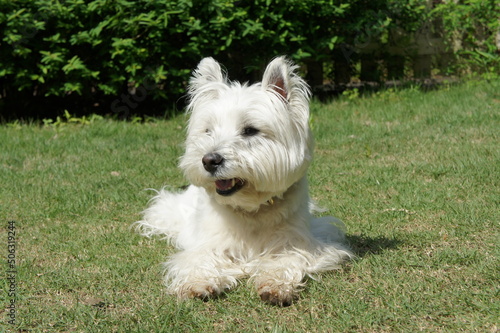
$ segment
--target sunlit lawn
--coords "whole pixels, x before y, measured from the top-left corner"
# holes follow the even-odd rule
[[[316,139],[316,157],[309,174],[312,195],[320,204],[345,222],[351,245],[359,257],[341,270],[323,275],[322,280],[310,281],[296,304],[287,308],[277,308],[262,303],[253,288],[244,283],[220,299],[204,302],[196,300],[181,303],[164,293],[161,277],[161,262],[174,250],[160,239],[146,239],[135,233],[130,224],[139,219],[152,193],[144,189],[186,185],[176,164],[182,153],[185,116],[139,124],[105,119],[86,125],[70,124],[47,126],[10,124],[0,126],[0,209],[3,242],[7,243],[8,221],[16,221],[16,325],[7,324],[7,310],[1,323],[11,331],[161,332],[368,332],[462,331],[495,332],[499,326],[498,270],[500,150],[499,146],[500,82],[491,82],[473,82],[426,93],[417,90],[387,91],[365,98],[345,98],[328,104],[312,103],[312,124]],[[5,282],[2,305],[11,301]]]

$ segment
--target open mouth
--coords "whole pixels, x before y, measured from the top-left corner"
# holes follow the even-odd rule
[[[217,180],[215,181],[216,191],[219,195],[226,196],[227,196],[231,195],[235,193],[243,187],[245,183],[242,179],[236,178],[232,178],[234,179],[223,179]]]

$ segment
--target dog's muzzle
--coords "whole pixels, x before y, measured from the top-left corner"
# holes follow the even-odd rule
[[[242,179],[236,178],[230,179],[218,179],[215,181],[216,191],[219,195],[226,196],[231,195],[235,193],[243,187],[245,183]],[[204,169],[213,175],[223,166],[224,162],[224,158],[220,154],[216,153],[208,153],[202,157],[202,162]]]

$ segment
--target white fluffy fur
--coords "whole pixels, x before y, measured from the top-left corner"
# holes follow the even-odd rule
[[[303,285],[305,276],[314,277],[316,273],[334,269],[352,254],[343,243],[344,234],[339,227],[342,223],[334,218],[314,218],[311,214],[306,171],[312,159],[313,141],[308,125],[310,92],[305,82],[295,73],[296,67],[282,56],[268,64],[261,83],[250,86],[228,81],[218,63],[212,58],[204,58],[193,73],[189,89],[190,103],[188,107],[190,114],[185,153],[181,159],[180,165],[191,184],[185,192],[176,193],[160,190],[145,213],[143,220],[138,222],[141,231],[145,236],[160,235],[171,241],[180,251],[170,257],[166,264],[166,283],[169,291],[181,298],[193,297],[206,298],[215,296],[236,286],[241,278],[249,277],[263,300],[277,305],[290,305]],[[230,195],[221,195],[216,192],[217,179],[235,179],[244,181],[242,189]],[[201,158],[210,153],[218,153],[224,160],[215,172],[206,171]],[[245,128],[255,128],[256,132],[245,136]]]

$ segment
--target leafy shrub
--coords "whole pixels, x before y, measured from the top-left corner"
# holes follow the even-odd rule
[[[443,19],[444,33],[448,36],[449,40],[457,42],[461,44],[457,50],[456,54],[460,71],[473,72],[484,73],[489,76],[500,74],[500,51],[497,39],[500,32],[500,4],[498,0],[465,0],[461,1],[447,1],[436,8],[434,15]]]
[[[226,65],[233,78],[244,80],[256,79],[263,66],[273,57],[280,54],[287,54],[298,62],[306,64],[336,61],[341,58],[352,64],[358,60],[356,54],[345,45],[363,46],[375,40],[383,45],[389,42],[391,28],[407,32],[415,32],[428,22],[432,13],[443,16],[446,27],[451,31],[458,31],[464,34],[466,50],[460,54],[471,60],[477,59],[478,67],[485,61],[487,68],[498,67],[498,57],[494,52],[492,38],[479,40],[477,31],[491,35],[498,27],[496,0],[467,0],[460,2],[449,1],[439,6],[435,12],[430,11],[425,0],[412,0],[404,2],[393,0],[257,0],[243,1],[213,0],[113,0],[58,0],[0,0],[0,117],[21,116],[23,111],[32,110],[31,116],[38,117],[61,115],[68,108],[72,114],[100,112],[124,116],[155,111],[162,113],[182,96],[191,71],[203,56],[213,56]]]
[[[89,2],[81,0],[64,0],[55,2],[50,0],[0,0],[0,85],[3,102],[24,100],[33,96],[44,97],[57,97],[67,107],[71,101],[99,102],[104,109],[113,113],[136,112],[139,104],[145,105],[144,100],[167,99],[175,100],[183,93],[190,71],[203,56],[212,55],[229,64],[239,78],[248,77],[248,72],[257,69],[272,57],[285,52],[297,60],[308,57],[320,57],[321,53],[315,50],[333,49],[337,37],[331,32],[331,25],[318,24],[318,19],[332,20],[331,16],[342,15],[347,4],[334,5],[333,1],[302,1],[298,0],[280,1],[261,0],[242,2],[216,0],[210,1],[168,0],[158,1],[96,0]]]
[[[158,84],[166,79],[167,73],[166,64],[182,62],[181,53],[172,51],[175,47],[171,41],[165,42],[164,35],[174,35],[170,28],[169,17],[180,13],[173,9],[170,1],[155,2],[147,1],[115,1],[97,0],[87,4],[80,0],[55,2],[48,0],[26,1],[1,1],[0,28],[2,32],[1,69],[2,88],[7,91],[6,95],[14,94],[16,90],[24,91],[43,96],[64,96],[71,94],[86,96],[99,94],[115,96],[132,82],[136,87],[148,80]],[[156,97],[164,93],[160,88],[151,93]],[[175,76],[184,73],[173,70],[169,74]],[[181,87],[173,86],[174,92]]]

